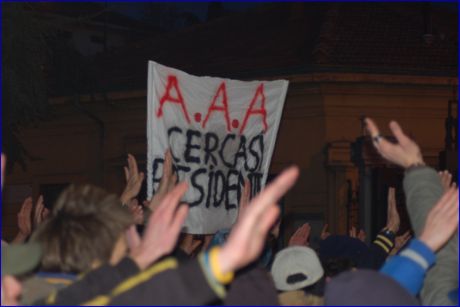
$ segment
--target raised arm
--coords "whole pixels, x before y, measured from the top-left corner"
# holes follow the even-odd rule
[[[373,120],[366,118],[367,128],[373,140],[374,146],[381,155],[389,161],[404,168],[406,171],[403,184],[406,197],[406,204],[413,228],[417,237],[421,235],[428,213],[441,197],[443,189],[439,175],[435,170],[425,165],[419,146],[404,133],[399,124],[393,121],[390,124],[390,129],[398,142],[392,143],[380,135],[378,127]],[[458,287],[458,235],[456,232],[454,235],[444,247],[437,252],[437,263],[427,274],[421,294],[422,302],[426,305],[451,305],[452,303],[448,298],[447,294],[453,289]]]

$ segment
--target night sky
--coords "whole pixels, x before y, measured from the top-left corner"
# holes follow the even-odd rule
[[[109,2],[108,6],[118,12],[129,16],[135,19],[140,19],[145,6],[145,2]],[[178,8],[183,11],[192,13],[199,17],[201,21],[204,21],[207,13],[209,2],[169,2]],[[258,2],[222,2],[223,6],[226,10],[233,11],[243,11],[250,8],[261,4]]]

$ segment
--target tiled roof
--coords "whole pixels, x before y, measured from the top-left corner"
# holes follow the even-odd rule
[[[424,41],[425,28],[430,26],[424,21],[423,4],[417,3],[396,4],[384,3],[369,3],[365,4],[355,3],[342,3],[334,17],[333,28],[323,36],[328,40],[327,54],[325,58],[319,61],[321,64],[344,68],[349,67],[355,67],[360,69],[379,70],[390,73],[441,74],[456,74],[458,45],[457,32],[457,17],[456,12],[449,13],[436,7],[432,9],[430,15],[426,15],[427,19],[431,18],[433,40],[430,44]]]
[[[242,13],[225,17],[206,23],[141,41],[97,57],[100,89],[142,89],[146,87],[147,61],[151,60],[195,74],[237,78],[256,78],[290,74],[327,71],[336,72],[363,72],[397,74],[457,76],[457,10],[435,6],[431,11],[432,28],[433,40],[429,45],[424,40],[425,25],[422,3],[284,3],[270,4]]]

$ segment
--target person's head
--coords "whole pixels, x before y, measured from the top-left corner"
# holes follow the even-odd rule
[[[305,246],[291,246],[282,250],[276,254],[271,270],[276,288],[280,291],[289,291],[305,289],[309,289],[321,279],[324,273],[322,266],[314,250]]]
[[[107,263],[116,264],[125,255],[127,247],[124,233],[133,222],[131,214],[121,203],[116,195],[110,194],[99,188],[90,185],[78,186],[72,185],[61,194],[53,208],[51,217],[38,228],[32,239],[42,243],[44,252],[40,270],[51,272],[81,273],[94,268],[101,264]]]
[[[326,277],[327,280],[340,274],[341,273],[354,270],[356,269],[356,265],[352,259],[345,257],[334,257],[332,258],[322,259],[321,262],[324,269],[324,273]]]
[[[408,291],[392,278],[377,271],[362,269],[343,273],[333,278],[326,284],[325,295],[325,305],[332,306],[370,306],[374,305],[385,306],[418,306],[421,304]]]
[[[348,271],[354,268],[362,268],[366,267],[369,260],[369,249],[367,245],[358,239],[340,235],[332,235],[327,238],[320,241],[318,254],[325,270],[325,275],[328,277],[332,277],[342,272]]]

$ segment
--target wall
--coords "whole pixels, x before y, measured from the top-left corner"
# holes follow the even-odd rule
[[[332,232],[345,233],[347,229],[348,180],[356,187],[358,183],[357,169],[350,159],[350,143],[362,134],[360,116],[365,115],[375,118],[381,127],[384,135],[389,133],[386,125],[392,118],[400,121],[404,128],[418,141],[431,164],[436,164],[438,152],[443,149],[444,126],[443,122],[447,112],[447,101],[452,98],[452,79],[410,77],[403,79],[390,76],[370,78],[292,76],[270,171],[274,175],[290,164],[297,164],[301,169],[301,175],[297,184],[284,198],[286,239],[298,223],[309,220],[314,224],[314,233],[318,233],[323,221],[328,221]],[[126,155],[129,151],[138,158],[140,166],[145,168],[146,152],[146,136],[145,132],[146,112],[145,91],[112,93],[108,94],[108,103],[98,95],[93,103],[88,97],[81,97],[82,105],[102,120],[103,128],[73,107],[69,98],[59,98],[52,101],[56,119],[43,123],[36,127],[23,129],[22,140],[34,159],[28,162],[28,170],[23,172],[18,166],[6,178],[3,212],[3,238],[11,239],[16,232],[16,214],[20,208],[21,200],[31,193],[37,198],[41,184],[78,183],[89,182],[102,186],[115,193],[120,193],[124,183],[123,167],[126,162]]]

